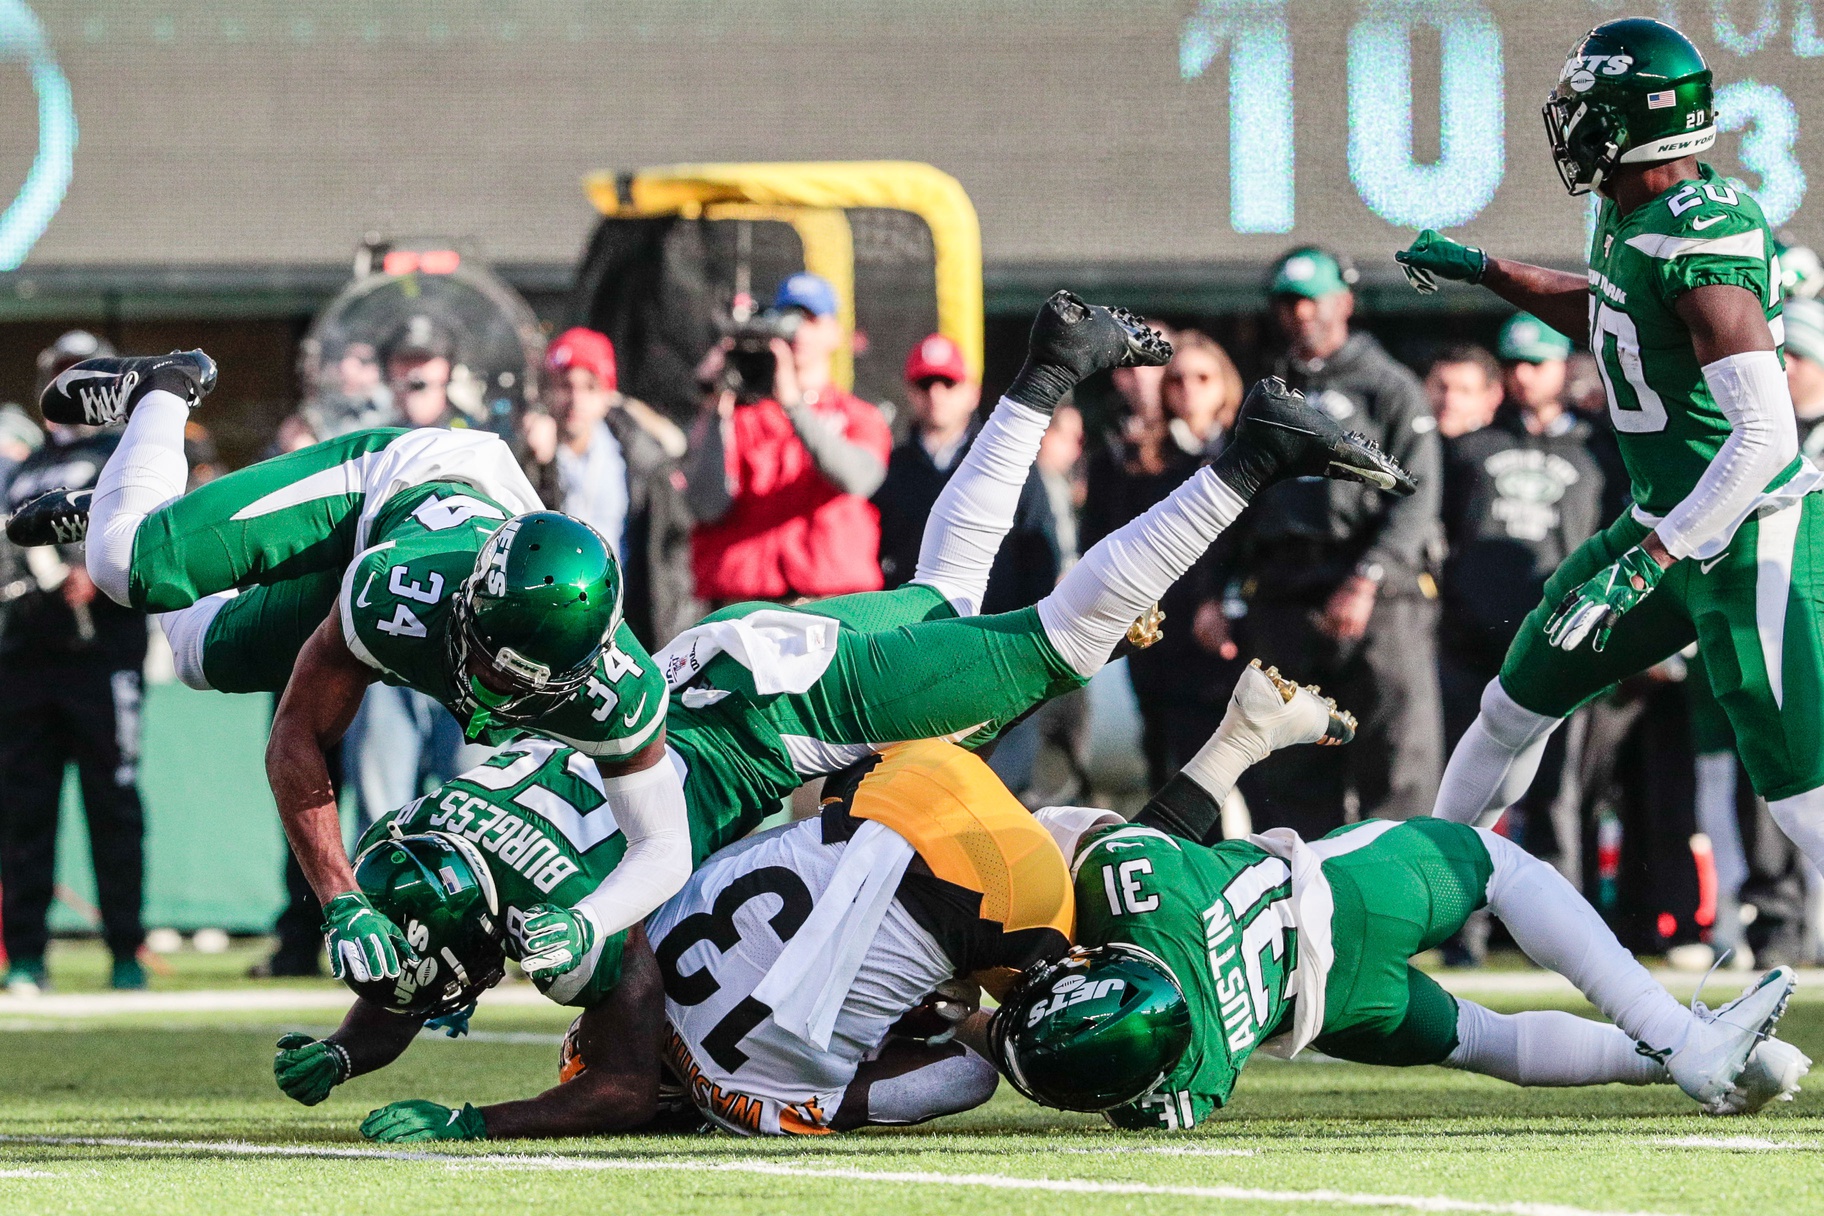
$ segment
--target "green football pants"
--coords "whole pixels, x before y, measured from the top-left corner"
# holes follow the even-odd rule
[[[1397,824],[1365,847],[1322,862],[1335,901],[1332,922],[1334,959],[1326,985],[1324,1026],[1313,1044],[1324,1053],[1353,1062],[1397,1066],[1440,1063],[1457,1045],[1457,1002],[1434,979],[1410,965],[1411,956],[1438,946],[1461,928],[1471,912],[1483,906],[1493,866],[1486,847],[1471,826],[1425,817]],[[1341,828],[1326,840],[1362,828],[1367,823]]]
[[[208,483],[160,507],[143,520],[134,536],[129,591],[133,606],[155,614],[183,609],[204,596],[231,589],[273,584],[329,570],[339,574],[353,557],[356,529],[364,497],[356,460],[386,447],[405,430],[383,429],[356,433],[258,463]]]
[[[729,656],[718,656],[705,669],[709,685],[740,694],[727,699],[764,722],[760,735],[803,777],[834,771],[862,757],[874,745],[917,739],[951,737],[970,745],[983,744],[1036,704],[1082,686],[1086,680],[1063,660],[1047,638],[1035,608],[988,616],[958,617],[940,592],[928,586],[910,584],[895,590],[837,597],[801,606],[800,610],[840,621],[836,655],[815,684],[804,693],[759,695],[748,672]],[[730,619],[776,604],[732,604],[707,619]]]
[[[1522,707],[1547,716],[1566,716],[1625,677],[1643,670],[1697,641],[1712,692],[1733,730],[1739,753],[1758,794],[1773,801],[1824,786],[1824,746],[1819,742],[1824,712],[1824,495],[1813,493],[1786,509],[1745,521],[1724,553],[1707,561],[1687,557],[1668,570],[1658,588],[1616,624],[1606,649],[1598,654],[1585,645],[1570,653],[1549,645],[1543,627],[1561,599],[1637,543],[1650,530],[1627,514],[1578,548],[1548,581],[1542,601],[1521,625],[1498,677],[1509,696]]]

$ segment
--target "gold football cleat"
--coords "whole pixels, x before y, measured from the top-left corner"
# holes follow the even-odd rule
[[[1159,604],[1155,603],[1140,616],[1126,631],[1126,640],[1137,649],[1146,649],[1163,639],[1162,623],[1166,615]]]

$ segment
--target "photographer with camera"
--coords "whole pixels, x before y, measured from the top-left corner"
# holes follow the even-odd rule
[[[770,308],[739,323],[706,362],[703,374],[711,382],[684,467],[688,503],[697,522],[691,542],[696,594],[712,608],[744,600],[790,601],[881,589],[878,512],[868,499],[884,481],[892,434],[877,408],[833,384],[833,358],[846,340],[832,285],[816,275],[799,272],[782,283]]]

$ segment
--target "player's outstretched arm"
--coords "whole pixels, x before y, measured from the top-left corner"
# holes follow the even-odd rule
[[[549,979],[569,973],[584,962],[596,942],[637,924],[680,889],[691,875],[693,857],[687,806],[680,777],[665,756],[665,733],[662,726],[652,741],[630,757],[614,762],[599,762],[607,803],[629,845],[620,863],[593,892],[569,908],[543,903],[527,910],[521,933],[527,948],[519,963],[530,978]]]
[[[659,970],[642,927],[631,930],[623,957],[623,979],[604,1002],[582,1013],[579,1045],[584,1065],[581,1073],[533,1098],[477,1108],[467,1103],[458,1109],[423,1100],[399,1101],[368,1114],[360,1129],[369,1140],[392,1142],[437,1139],[541,1138],[606,1134],[636,1129],[651,1121],[657,1113],[665,999]]]
[[[413,952],[400,929],[375,909],[357,887],[343,841],[339,810],[327,763],[327,751],[343,736],[375,674],[346,647],[338,614],[334,610],[303,645],[275,715],[266,753],[267,773],[286,835],[303,871],[324,907],[326,937],[333,974],[361,981],[396,977]]]
[[[399,1058],[422,1028],[424,1019],[390,1011],[359,997],[335,1033],[319,1041],[296,1031],[279,1038],[274,1061],[275,1080],[284,1093],[309,1107],[323,1101],[334,1087],[355,1076],[379,1070]]]
[[[1564,334],[1582,333],[1588,325],[1588,285],[1586,277],[1537,265],[1490,256],[1478,247],[1464,245],[1429,229],[1422,231],[1409,248],[1394,255],[1415,290],[1428,294],[1435,291],[1439,277],[1483,286],[1524,311],[1530,312]]]

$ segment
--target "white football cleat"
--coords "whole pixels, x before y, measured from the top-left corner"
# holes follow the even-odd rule
[[[1797,980],[1791,968],[1780,966],[1766,973],[1736,999],[1712,1012],[1693,998],[1695,1021],[1682,1046],[1665,1060],[1671,1079],[1709,1114],[1734,1113],[1729,1104],[1739,1076],[1745,1071],[1752,1052],[1769,1036],[1785,1008]]]
[[[1257,658],[1242,673],[1215,737],[1237,744],[1258,759],[1278,749],[1305,743],[1338,744],[1353,740],[1357,722],[1350,713],[1338,709],[1333,700],[1323,697],[1315,686],[1302,687],[1280,675],[1276,668],[1264,668]]]
[[[1792,1101],[1800,1088],[1800,1081],[1809,1071],[1812,1061],[1796,1045],[1770,1037],[1755,1047],[1730,1092],[1711,1113],[1720,1115],[1753,1114],[1773,1101]]]

